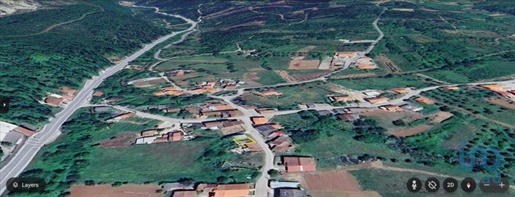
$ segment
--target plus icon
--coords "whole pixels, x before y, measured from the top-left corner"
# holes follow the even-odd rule
[[[500,188],[502,188],[506,185],[502,182],[499,184]]]

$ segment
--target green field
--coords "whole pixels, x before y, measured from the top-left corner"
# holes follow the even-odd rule
[[[48,182],[44,195],[56,196],[67,189],[70,184],[81,183],[87,180],[97,183],[108,183],[121,182],[138,183],[170,181],[187,178],[196,181],[219,182],[242,182],[251,180],[259,175],[259,170],[261,154],[250,154],[238,155],[227,151],[236,146],[230,138],[213,137],[209,134],[204,138],[201,134],[196,140],[170,143],[145,145],[137,145],[121,148],[104,148],[98,145],[99,141],[109,139],[122,132],[135,132],[154,127],[156,121],[139,118],[129,118],[118,123],[108,124],[100,121],[112,116],[111,112],[105,112],[93,114],[88,113],[83,109],[76,113],[72,117],[63,127],[64,134],[54,142],[44,147],[29,166],[27,170],[22,173],[21,177],[42,177]],[[41,193],[17,194],[13,196],[37,196]],[[251,162],[246,165],[241,161]]]
[[[333,93],[333,92],[328,89],[334,85],[327,83],[318,82],[312,83],[290,86],[283,86],[274,89],[282,93],[282,96],[272,96],[264,97],[251,93],[246,93],[239,97],[243,99],[243,101],[239,101],[245,104],[258,106],[263,107],[270,107],[282,109],[293,109],[297,108],[297,105],[303,103],[321,103],[328,102],[327,95]]]
[[[435,85],[428,82],[425,82],[419,79],[414,76],[408,75],[388,75],[381,77],[375,77],[360,79],[331,79],[330,81],[334,83],[338,84],[350,89],[357,90],[376,89],[383,90],[391,88],[404,87],[411,87],[420,88]]]

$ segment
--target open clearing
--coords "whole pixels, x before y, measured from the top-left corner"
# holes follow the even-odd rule
[[[376,60],[380,62],[382,65],[388,69],[390,73],[395,73],[402,72],[402,70],[389,59],[386,55],[382,54],[381,54],[377,56]]]
[[[299,49],[297,52],[303,53],[308,52],[313,49],[317,47],[315,46],[306,46],[306,47]]]
[[[70,193],[71,193],[70,197],[121,197],[119,196],[128,197],[159,197],[164,196],[159,192],[155,191],[161,188],[157,185],[150,184],[146,185],[129,184],[116,187],[112,187],[111,185],[104,184],[102,185],[87,186],[85,185],[72,185],[70,189]]]
[[[255,82],[260,79],[257,75],[257,73],[255,72],[247,72],[249,73],[244,73],[243,75],[243,79],[246,83],[246,85],[251,86],[257,86],[262,84]]]
[[[485,100],[491,103],[502,106],[507,108],[514,109],[515,109],[515,104],[510,103],[509,101],[503,98],[499,98],[491,97],[489,98],[485,98]]]
[[[301,182],[303,186],[307,188],[308,192],[315,197],[334,197],[332,196],[344,197],[348,196],[357,197],[380,196],[377,192],[369,191],[360,191],[360,187],[354,176],[345,171],[341,170],[330,170],[332,171],[317,172],[307,173],[303,175]]]
[[[399,129],[392,129],[387,132],[390,134],[399,137],[404,137],[413,135],[429,130],[432,126],[433,125],[422,124],[424,125],[419,125],[414,127],[410,127]]]
[[[138,133],[134,132],[126,132],[124,133],[119,133],[114,137],[111,139],[104,140],[100,142],[100,145],[105,148],[109,148],[124,147],[130,146],[136,139],[139,135]]]
[[[320,62],[320,60],[291,60],[289,64],[288,70],[289,69],[294,70],[311,69],[318,69],[318,66]]]
[[[133,83],[134,86],[137,87],[148,87],[163,83],[167,82],[166,81],[165,79],[161,78],[155,78],[157,79],[145,80],[139,80]]]
[[[274,70],[274,72],[275,72],[285,80],[286,82],[291,83],[298,82],[293,77],[289,75],[287,71],[283,70]]]

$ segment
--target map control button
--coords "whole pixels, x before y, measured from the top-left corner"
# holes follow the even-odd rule
[[[445,191],[450,193],[455,192],[458,188],[458,181],[456,179],[452,178],[447,178],[443,181],[443,185],[442,186]]]
[[[440,187],[440,183],[438,179],[431,177],[432,178],[428,178],[425,183],[425,189],[429,192],[434,192],[438,191]]]
[[[420,179],[414,177],[410,179],[409,179],[406,184],[407,188],[410,192],[416,192],[420,191],[420,190],[422,187],[422,183]]]
[[[506,192],[509,188],[509,182],[506,178],[492,177],[486,177],[480,180],[482,181],[479,183],[479,187],[481,190],[482,191],[486,193],[499,193]]]
[[[474,191],[476,188],[476,184],[475,180],[469,177],[468,177],[464,179],[463,179],[461,183],[461,186],[462,190],[469,193]]]

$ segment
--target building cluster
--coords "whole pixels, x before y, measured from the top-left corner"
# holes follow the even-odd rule
[[[250,118],[254,128],[261,133],[264,138],[266,143],[271,150],[275,152],[289,152],[293,151],[294,147],[292,143],[292,139],[282,130],[282,126],[278,123],[270,122],[266,117],[262,116],[255,116]]]
[[[7,122],[0,121],[0,142],[7,142],[13,145],[15,145],[19,144],[27,137],[29,137],[35,134],[33,130],[28,128],[24,126],[15,125]]]
[[[61,107],[72,101],[74,97],[77,92],[77,90],[70,88],[66,87],[62,87],[60,90],[62,94],[47,94],[49,95],[45,98],[44,99],[44,103],[45,103],[52,106]]]
[[[168,95],[172,95],[177,96],[185,94],[193,94],[212,93],[217,92],[223,89],[232,90],[230,89],[234,89],[246,83],[244,81],[240,81],[231,79],[222,79],[217,81],[205,81],[195,83],[196,87],[189,89],[183,89],[176,86],[170,86],[164,87],[153,93],[153,94],[157,96]],[[179,74],[181,73],[183,72],[179,72]]]
[[[150,144],[155,143],[174,142],[186,140],[190,140],[195,138],[196,137],[192,135],[188,135],[182,130],[177,129],[177,130],[155,129],[148,129],[150,130],[145,130],[140,132],[140,136],[136,139],[135,144]]]
[[[344,65],[347,61],[352,59],[353,57],[357,55],[357,53],[355,52],[336,52],[333,57],[331,62],[331,66],[340,66]],[[378,68],[375,62],[369,57],[364,56],[355,61],[354,64],[358,69],[366,70]]]
[[[175,190],[171,192],[171,197],[240,197],[253,196],[255,192],[255,185],[248,183],[240,183],[222,184],[200,183],[195,186],[195,189],[183,190]]]

